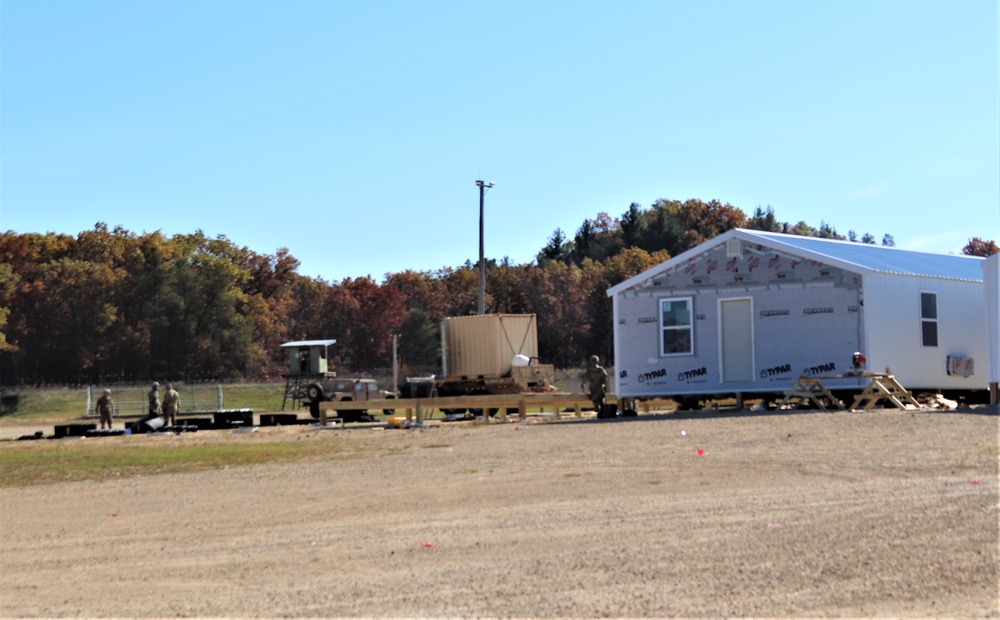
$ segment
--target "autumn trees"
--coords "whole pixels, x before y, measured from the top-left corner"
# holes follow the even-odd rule
[[[977,237],[973,237],[963,249],[963,254],[971,256],[988,257],[1000,252],[1000,248],[995,241],[987,240]]]
[[[177,378],[187,380],[248,378],[263,379],[279,377],[286,363],[279,344],[295,339],[336,338],[333,365],[347,371],[369,371],[389,366],[393,334],[399,337],[398,352],[406,370],[435,373],[440,363],[438,324],[444,317],[470,314],[477,309],[478,273],[472,264],[430,272],[404,271],[387,275],[382,283],[366,277],[331,283],[298,275],[299,262],[284,249],[267,256],[236,245],[225,237],[209,238],[200,232],[166,238],[160,232],[138,234],[101,224],[76,236],[4,233],[0,237],[0,368],[4,383],[68,384]],[[609,258],[606,264],[585,256],[581,265],[556,260],[546,267],[490,262],[487,275],[487,311],[538,314],[542,355],[559,365],[577,365],[591,350],[610,355],[609,306],[603,292],[620,274],[624,259]],[[653,263],[647,257],[631,268],[640,270]]]
[[[138,234],[100,224],[77,235],[0,233],[0,381],[4,384],[96,383],[112,381],[274,379],[284,371],[286,360],[279,344],[292,340],[336,338],[332,366],[345,372],[370,371],[389,367],[394,334],[404,372],[437,372],[440,361],[438,324],[444,317],[475,313],[478,305],[478,271],[473,263],[427,272],[404,271],[388,274],[380,283],[367,276],[335,283],[299,275],[299,262],[284,248],[269,256],[234,244],[224,236],[209,239],[201,231],[167,238],[159,232]],[[718,202],[658,200],[648,210],[633,202],[618,218],[601,213],[583,223],[571,238],[557,229],[532,263],[516,265],[505,259],[486,263],[486,312],[536,314],[541,358],[560,367],[579,366],[592,353],[609,360],[613,355],[611,304],[606,289],[734,227],[839,237],[831,226],[779,223],[771,208],[758,208],[749,219],[740,209]],[[964,251],[981,255],[996,251],[996,244],[976,238]]]

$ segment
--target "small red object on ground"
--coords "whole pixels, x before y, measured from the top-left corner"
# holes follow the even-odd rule
[[[697,455],[699,456],[703,456],[704,452],[701,448],[697,449]]]

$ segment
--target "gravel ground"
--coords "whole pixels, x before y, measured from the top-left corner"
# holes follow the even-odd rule
[[[421,429],[279,427],[244,433],[209,431],[179,435],[91,438],[81,441],[138,444],[293,441],[333,442],[338,456],[193,473],[3,489],[0,516],[0,617],[1000,617],[998,474],[999,416],[979,413],[876,413],[676,414],[613,420],[440,424]],[[37,442],[2,442],[0,450],[32,450]]]

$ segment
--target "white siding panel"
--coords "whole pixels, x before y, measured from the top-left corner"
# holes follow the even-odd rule
[[[985,303],[987,308],[988,342],[990,364],[989,383],[1000,383],[1000,253],[987,259],[982,266],[984,272],[985,294]]]
[[[879,371],[889,368],[901,383],[909,389],[986,389],[988,368],[986,321],[981,283],[908,276],[875,274],[865,276],[864,283],[865,350],[870,370]],[[923,347],[921,336],[920,292],[931,292],[937,295],[939,343],[937,347]],[[947,371],[948,355],[973,358],[977,370],[972,377],[948,376]]]

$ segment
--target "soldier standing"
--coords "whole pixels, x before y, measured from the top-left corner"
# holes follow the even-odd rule
[[[97,401],[95,408],[100,417],[100,425],[101,429],[107,428],[111,430],[112,426],[114,405],[111,395],[111,389],[105,389],[102,395]]]
[[[589,358],[589,365],[584,374],[584,379],[581,386],[585,392],[589,392],[590,398],[594,405],[595,410],[599,413],[601,412],[601,406],[605,403],[605,399],[608,377],[608,373],[603,367],[599,365],[599,357],[594,355]]]
[[[159,416],[162,412],[160,401],[159,388],[159,382],[153,382],[152,387],[148,394],[149,409],[148,412],[150,415]]]
[[[180,402],[179,393],[173,389],[172,384],[168,383],[166,386],[166,390],[163,401],[163,414],[166,424],[171,426],[176,425],[176,417],[179,410]]]

